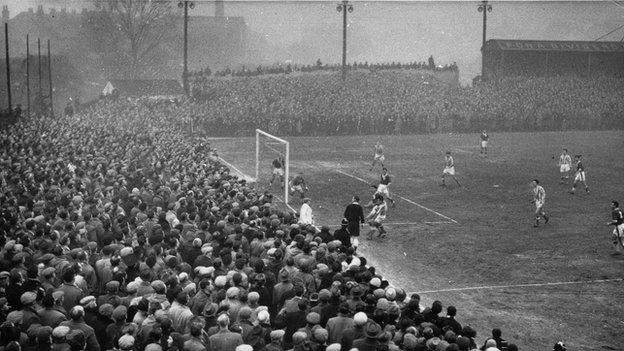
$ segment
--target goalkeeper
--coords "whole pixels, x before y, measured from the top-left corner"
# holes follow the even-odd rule
[[[302,175],[303,174],[297,174],[289,183],[290,194],[291,196],[295,194],[297,192],[299,193],[302,200],[305,196],[305,192],[309,190]]]

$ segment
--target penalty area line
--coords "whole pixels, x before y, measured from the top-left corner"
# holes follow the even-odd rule
[[[428,211],[437,215],[455,224],[459,223],[455,220],[436,211],[420,204],[403,196],[397,195],[397,197],[402,199],[403,200],[424,210]],[[345,172],[338,169],[334,170],[339,173],[352,178],[360,181],[366,184],[370,183],[361,178],[351,174]],[[429,222],[432,223],[438,223],[436,222]]]
[[[624,278],[615,278],[613,279],[602,279],[582,281],[567,281],[561,282],[539,283],[514,284],[506,285],[477,286],[475,287],[453,288],[433,290],[415,292],[413,293],[422,294],[465,291],[476,290],[508,289],[506,288],[536,287],[553,286],[584,284],[607,283],[616,282],[620,282],[624,281]]]

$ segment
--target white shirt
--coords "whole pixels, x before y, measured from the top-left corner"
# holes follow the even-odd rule
[[[313,220],[312,219],[312,209],[307,203],[303,203],[300,209],[299,223],[302,224],[312,224]]]

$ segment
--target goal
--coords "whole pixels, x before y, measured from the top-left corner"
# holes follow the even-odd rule
[[[288,186],[289,178],[289,142],[285,140],[272,135],[259,129],[256,129],[255,175],[256,183],[263,181],[269,181],[272,176],[272,169],[271,164],[273,160],[280,156],[284,159],[284,163],[283,167],[284,171],[284,202],[288,206],[289,196]]]

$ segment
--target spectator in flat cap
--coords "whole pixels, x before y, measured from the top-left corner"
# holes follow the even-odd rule
[[[36,324],[41,325],[40,317],[36,310],[35,304],[37,296],[37,293],[29,291],[22,293],[21,299],[23,316],[22,323],[22,330],[27,330],[31,325]]]
[[[135,343],[135,339],[133,336],[129,335],[125,335],[121,336],[118,341],[119,349],[121,351],[130,351],[134,350]]]
[[[110,304],[104,304],[98,307],[98,312],[96,320],[89,324],[94,330],[97,340],[100,345],[106,345],[108,338],[106,331],[108,326],[114,323],[114,320],[111,318],[114,310],[114,307]]]
[[[55,308],[55,301],[52,295],[48,293],[43,297],[42,302],[42,308],[37,311],[40,319],[40,323],[45,326],[49,326],[55,328],[62,322],[67,320],[66,315]]]
[[[298,332],[302,332],[306,333],[308,339],[311,339],[312,337],[314,327],[318,325],[320,322],[320,315],[315,312],[311,312],[306,315],[306,325],[303,327],[298,329]]]
[[[66,326],[58,326],[53,329],[52,334],[52,344],[51,349],[55,351],[67,351],[71,349],[66,339],[67,334],[70,332],[70,328]]]
[[[285,333],[283,329],[278,329],[270,332],[269,337],[270,341],[269,342],[266,346],[266,351],[284,351],[283,344],[283,338]]]
[[[88,325],[84,322],[84,308],[81,306],[75,306],[70,309],[69,314],[70,321],[61,322],[60,326],[66,326],[73,330],[80,330],[85,335],[87,348],[89,350],[100,351],[100,346],[95,335],[93,328]]]
[[[226,314],[222,314],[217,320],[218,332],[215,334],[209,337],[210,349],[211,350],[236,351],[235,350],[237,346],[243,344],[243,340],[241,335],[237,333],[230,332],[228,328],[230,323],[230,319]]]
[[[71,351],[81,351],[88,347],[87,337],[83,331],[79,329],[72,329],[66,337],[68,343]]]
[[[338,316],[329,319],[327,323],[327,328],[329,335],[328,343],[340,343],[344,331],[353,327],[354,323],[353,319],[350,316],[350,312],[349,305],[345,302],[340,304],[338,312]]]
[[[97,305],[110,304],[116,305],[119,298],[119,290],[120,284],[117,280],[113,280],[106,283],[105,286],[106,294],[100,295],[97,299]]]

